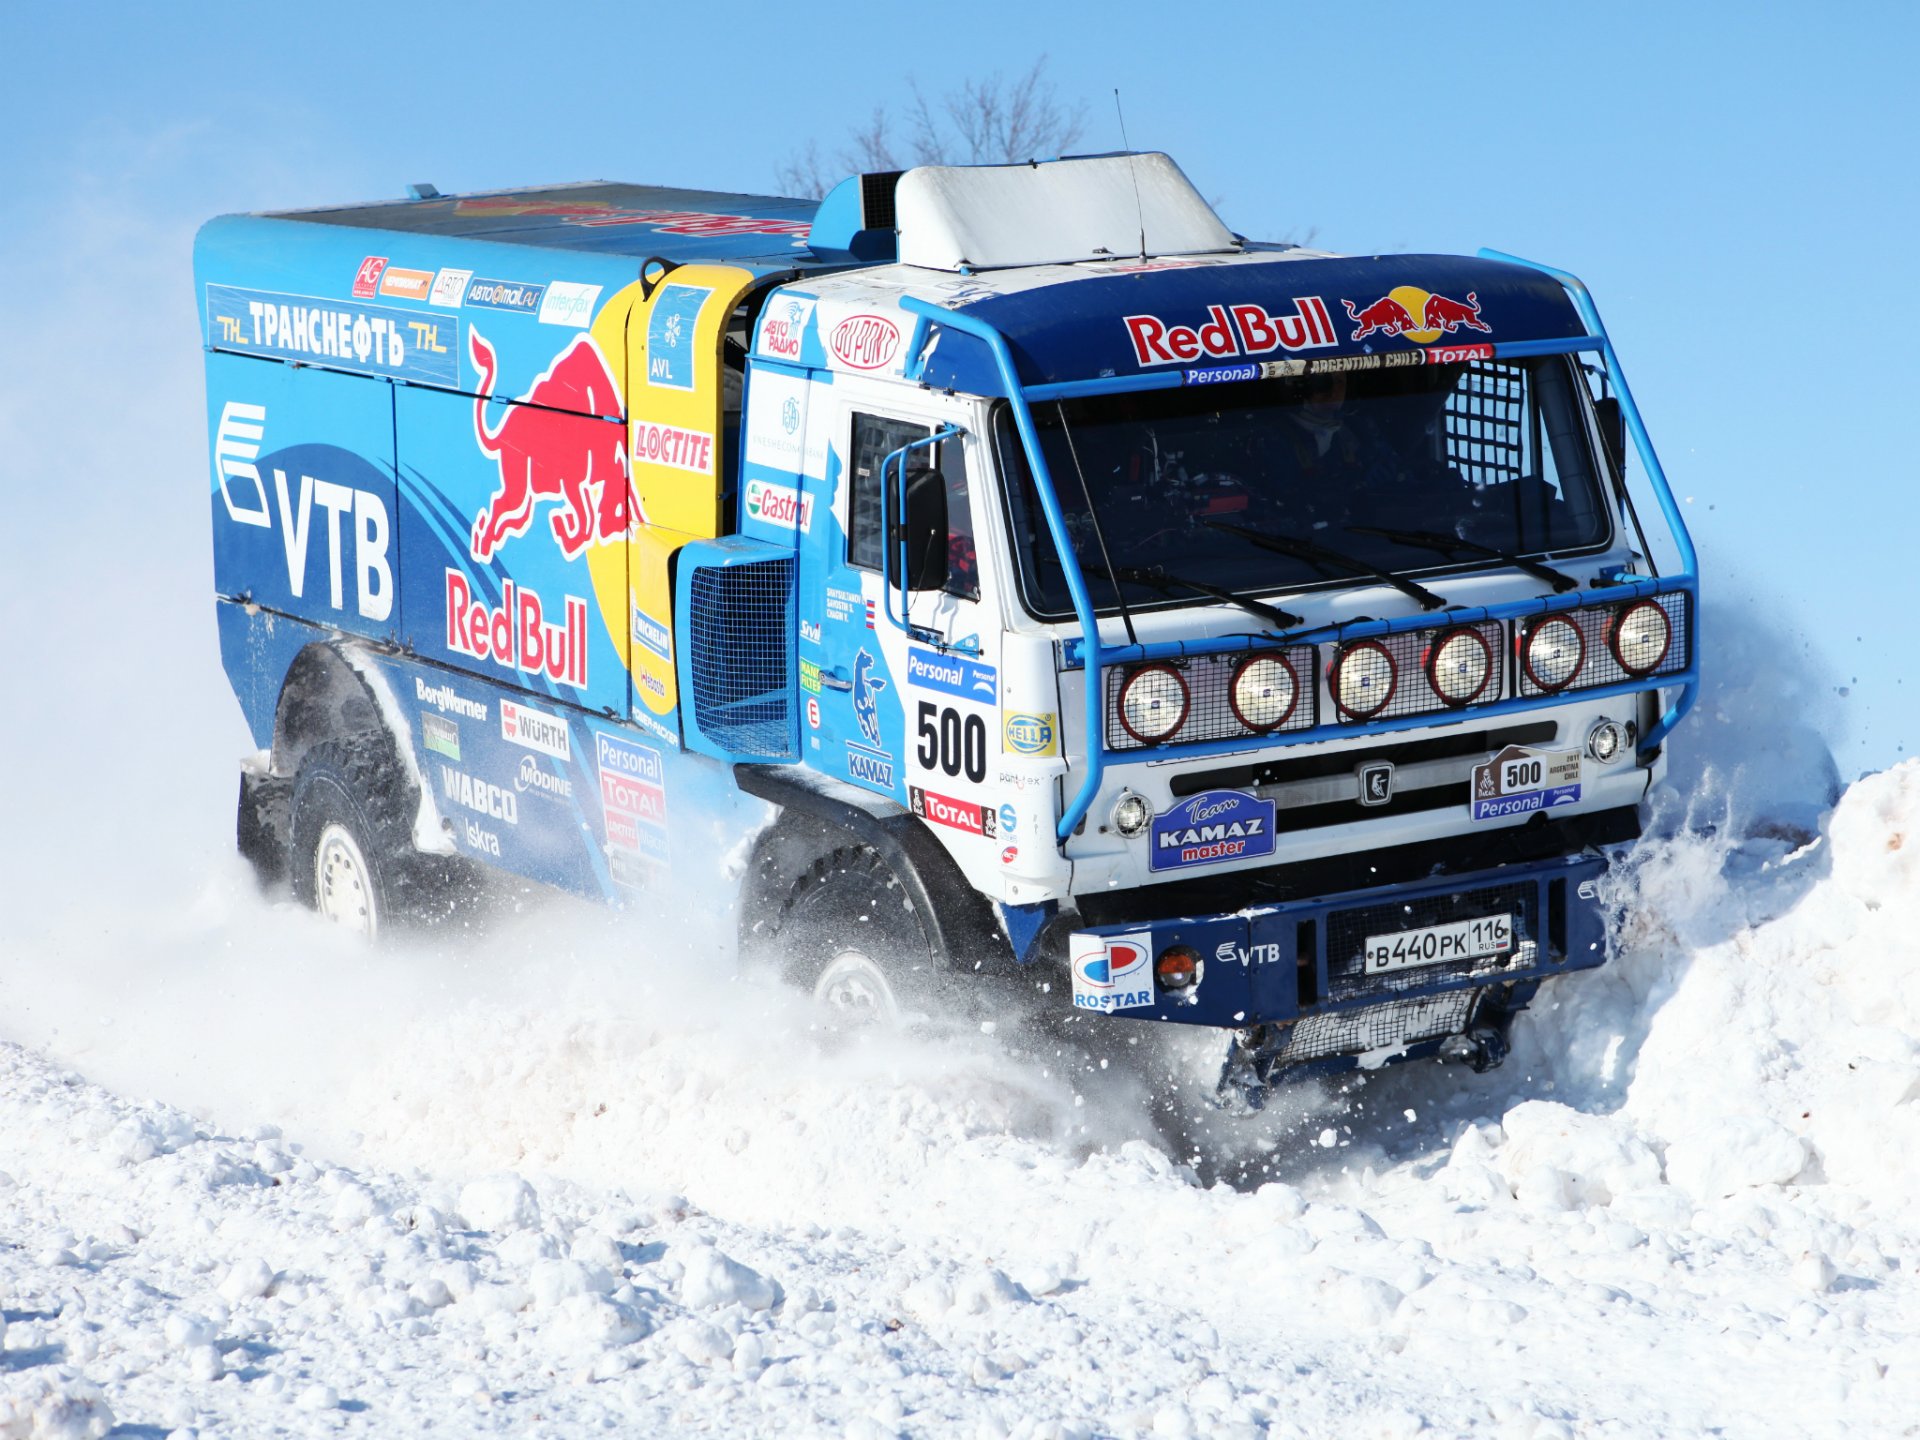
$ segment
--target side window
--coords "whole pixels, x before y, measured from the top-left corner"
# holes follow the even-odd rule
[[[853,416],[852,449],[853,480],[850,489],[847,561],[855,567],[878,571],[882,561],[881,510],[882,464],[896,450],[931,433],[925,424],[858,413]],[[962,447],[943,443],[918,452],[926,463],[942,470],[947,483],[949,542],[949,562],[946,592],[961,598],[979,598],[977,554],[974,539],[974,528]]]

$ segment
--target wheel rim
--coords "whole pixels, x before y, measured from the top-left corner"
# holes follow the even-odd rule
[[[860,1025],[874,1024],[897,1025],[900,1017],[899,1007],[892,986],[879,966],[866,953],[849,949],[836,954],[822,972],[814,987],[814,1002],[836,1019]]]
[[[370,869],[363,852],[351,832],[338,823],[329,823],[321,832],[315,852],[315,899],[318,912],[332,921],[370,940],[378,932],[378,910],[374,895]]]

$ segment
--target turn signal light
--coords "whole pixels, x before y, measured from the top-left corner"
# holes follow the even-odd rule
[[[1200,956],[1186,945],[1173,945],[1162,951],[1155,962],[1155,976],[1157,984],[1163,991],[1182,991],[1197,985],[1200,971]]]

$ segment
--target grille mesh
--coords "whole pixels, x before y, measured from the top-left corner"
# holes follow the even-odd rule
[[[722,567],[706,566],[693,572],[690,600],[690,661],[694,723],[716,745],[735,754],[773,757],[794,753],[791,637],[795,631],[791,617],[794,562],[791,557]]]
[[[1586,643],[1582,665],[1571,684],[1558,691],[1543,690],[1527,673],[1523,661],[1525,628],[1516,627],[1515,665],[1520,695],[1526,697],[1565,693],[1674,673],[1687,669],[1690,633],[1686,592],[1676,592],[1655,596],[1653,602],[1665,610],[1672,625],[1672,642],[1662,663],[1646,677],[1631,676],[1618,664],[1606,640],[1612,620],[1635,602],[1615,606],[1591,607],[1561,614],[1578,626]]]
[[[1311,1015],[1296,1023],[1275,1062],[1276,1067],[1303,1061],[1391,1048],[1461,1032],[1465,1028],[1479,991],[1461,990],[1433,996],[1393,1001],[1362,1009]]]
[[[1315,647],[1303,646],[1280,649],[1195,657],[1174,666],[1189,689],[1190,711],[1180,729],[1165,743],[1176,744],[1284,733],[1313,728],[1318,722],[1319,689]],[[1234,714],[1229,700],[1234,672],[1245,659],[1271,655],[1284,659],[1292,668],[1299,688],[1297,705],[1285,723],[1268,731],[1251,731]],[[1135,750],[1149,747],[1129,734],[1119,720],[1119,695],[1128,677],[1142,667],[1111,667],[1106,671],[1108,748],[1115,750]]]

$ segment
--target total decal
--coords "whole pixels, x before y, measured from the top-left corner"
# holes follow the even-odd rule
[[[1337,346],[1339,342],[1328,307],[1320,296],[1297,299],[1294,314],[1273,315],[1258,303],[1209,305],[1205,321],[1196,325],[1174,324],[1152,313],[1123,316],[1137,365],[1144,367],[1189,363],[1202,358],[1223,359],[1256,356],[1280,350],[1292,352]]]
[[[1153,872],[1272,855],[1275,847],[1275,802],[1260,800],[1241,791],[1208,791],[1187,799],[1155,817],[1150,828],[1149,867]]]
[[[1154,1004],[1150,957],[1151,933],[1135,932],[1117,936],[1102,936],[1075,931],[1070,937],[1069,951],[1073,1007],[1104,1012],[1150,1007]]]
[[[851,689],[855,720],[866,746],[847,741],[847,765],[849,778],[891,792],[895,785],[893,756],[884,748],[878,709],[878,695],[890,682],[874,673],[876,661],[873,655],[863,647],[857,653]]]
[[[633,889],[648,883],[670,859],[663,760],[659,751],[616,736],[596,732],[596,762],[611,873],[616,883]]]
[[[310,557],[318,558],[313,545],[316,507],[326,515],[320,527],[325,537],[327,602],[334,611],[346,610],[346,577],[350,570],[355,579],[353,603],[360,618],[379,623],[391,618],[395,597],[391,550],[393,534],[388,505],[378,493],[301,473],[293,483],[284,469],[269,466],[274,483],[272,504],[258,462],[267,424],[267,407],[230,400],[223,405],[212,448],[214,477],[228,519],[236,525],[273,531],[277,528],[285,560],[288,591],[295,600],[305,598]],[[343,524],[349,529],[352,562],[349,566]]]
[[[925,790],[919,787],[909,787],[910,807],[915,815],[929,822],[985,838],[997,838],[998,813],[989,807]]]

